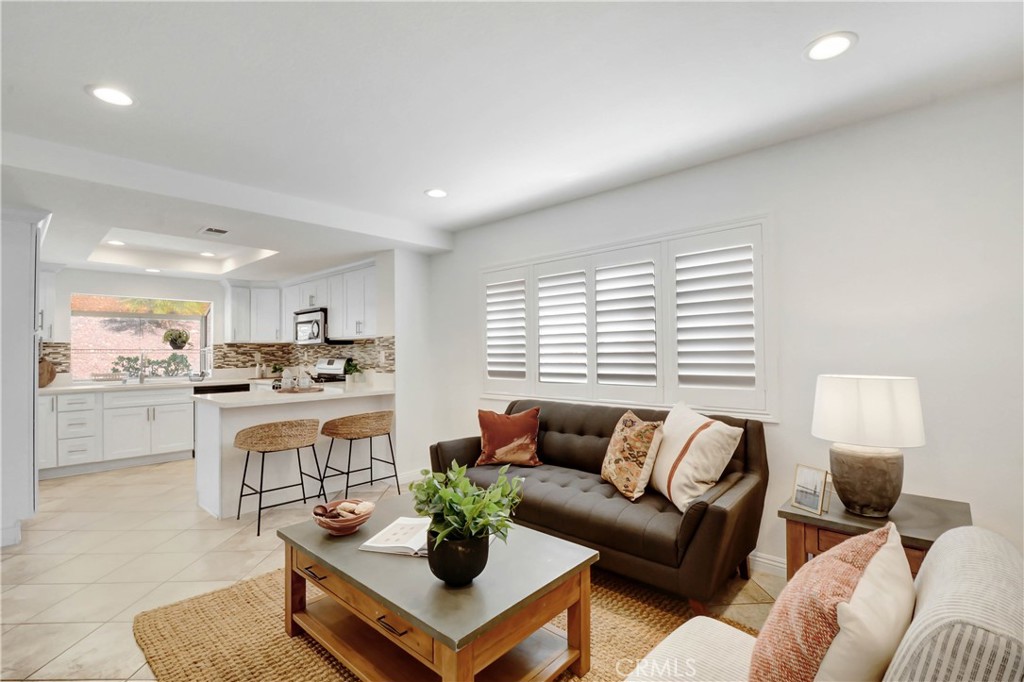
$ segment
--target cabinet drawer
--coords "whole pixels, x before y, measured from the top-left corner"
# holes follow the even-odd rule
[[[406,650],[427,662],[433,662],[433,642],[430,636],[413,626],[396,614],[387,609],[325,569],[315,561],[292,547],[295,568],[299,573],[322,589],[346,604],[355,613],[381,633]]]
[[[76,393],[74,394],[62,394],[57,396],[58,402],[58,410],[62,412],[92,410],[96,407],[97,399],[97,394],[93,393]]]
[[[59,412],[57,416],[57,435],[59,439],[78,438],[98,435],[99,418],[96,410],[91,411],[71,412]]]
[[[102,454],[97,437],[85,437],[62,440],[58,441],[58,466],[65,466],[98,461],[102,458]]]
[[[103,395],[103,408],[140,407],[192,402],[193,389],[190,387],[182,389],[134,390],[124,391],[112,391]]]
[[[831,548],[853,536],[846,534],[824,529],[817,529],[817,552],[823,552]]]

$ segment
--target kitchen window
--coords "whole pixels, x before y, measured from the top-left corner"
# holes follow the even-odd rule
[[[744,223],[672,235],[637,245],[596,250],[589,253],[483,272],[485,317],[484,336],[486,363],[484,385],[486,393],[656,405],[667,405],[683,399],[696,409],[771,418],[773,402],[769,384],[774,359],[770,356],[764,302],[764,223]]]
[[[137,378],[141,372],[154,377],[183,377],[192,372],[209,371],[212,366],[212,346],[209,331],[210,302],[124,297],[87,294],[71,294],[70,346],[71,372],[73,380],[88,380],[110,378],[115,375]],[[185,335],[189,336],[186,342],[181,343]]]

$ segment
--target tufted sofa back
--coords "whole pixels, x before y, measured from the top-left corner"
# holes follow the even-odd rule
[[[625,412],[630,409],[641,419],[648,421],[664,421],[668,414],[667,410],[570,403],[532,399],[524,399],[510,402],[505,414],[516,414],[536,407],[540,407],[538,443],[539,458],[545,463],[598,474],[616,424]],[[758,471],[766,473],[767,465],[762,424],[756,421],[724,416],[708,415],[715,419],[744,429],[744,433],[722,477],[734,472]]]

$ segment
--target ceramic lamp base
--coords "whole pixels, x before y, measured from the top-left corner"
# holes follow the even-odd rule
[[[886,517],[901,495],[904,467],[902,451],[896,449],[868,448],[836,443],[830,449],[831,474],[836,492],[848,511],[855,514],[868,517]]]

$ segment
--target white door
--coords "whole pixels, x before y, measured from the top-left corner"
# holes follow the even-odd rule
[[[327,278],[328,297],[330,304],[328,308],[328,337],[333,338],[340,338],[346,336],[346,316],[345,275],[339,274]]]
[[[154,408],[148,407],[125,407],[125,408],[104,409],[103,426],[103,459],[107,460],[142,456],[150,454],[151,415]]]
[[[35,452],[37,469],[43,469],[57,466],[57,424],[56,395],[47,397],[37,397],[36,418]]]
[[[305,307],[302,303],[302,298],[301,285],[294,285],[289,287],[284,288],[282,292],[282,303],[281,320],[282,340],[286,342],[294,342],[295,338],[294,333],[294,312]]]
[[[155,454],[188,450],[194,450],[194,443],[193,430],[194,426],[193,411],[193,402],[180,404],[159,406],[152,408],[151,435],[151,452]]]
[[[329,303],[328,296],[328,285],[325,277],[320,279],[306,282],[299,285],[301,294],[300,309],[315,307],[328,307]]]
[[[377,331],[377,274],[376,267],[370,267],[363,270],[363,323],[360,327],[362,336],[376,336]]]
[[[255,288],[251,290],[250,309],[250,323],[251,335],[250,340],[254,342],[275,342],[281,340],[280,331],[281,314],[280,295],[280,290]]]

